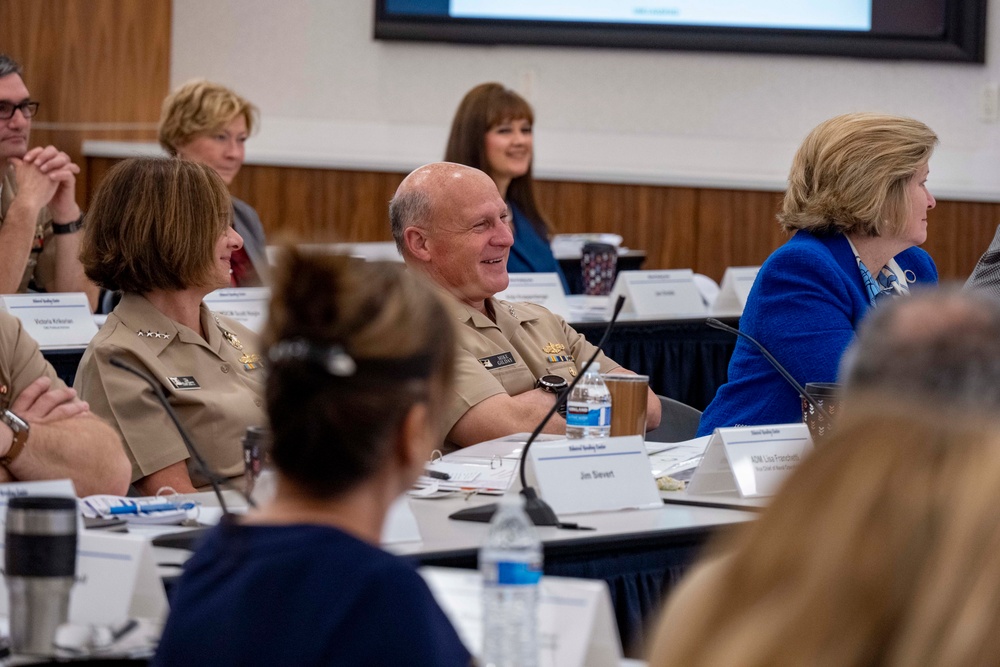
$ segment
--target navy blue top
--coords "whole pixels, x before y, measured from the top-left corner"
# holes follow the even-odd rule
[[[811,382],[835,382],[841,357],[854,337],[856,328],[870,308],[870,302],[854,254],[846,237],[840,234],[820,236],[799,230],[790,240],[774,252],[762,266],[753,285],[740,321],[740,329],[761,342],[801,385]],[[702,416],[698,436],[710,434],[718,427],[802,422],[800,397],[751,343],[739,338],[730,362],[727,383],[722,386]],[[932,258],[920,248],[912,247],[894,257],[909,279],[916,287],[936,284],[938,275]]]
[[[423,666],[468,666],[472,659],[421,577],[408,563],[335,528],[315,525],[246,526],[226,520],[207,535],[204,543],[188,562],[171,602],[171,610],[153,665],[333,665],[376,666],[401,664]]]
[[[530,221],[513,202],[508,202],[514,226],[514,244],[509,253],[507,267],[508,273],[557,273],[562,283],[565,293],[570,294],[570,288],[558,262],[553,255],[548,240],[540,236]]]

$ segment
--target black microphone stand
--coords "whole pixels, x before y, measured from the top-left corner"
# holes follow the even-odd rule
[[[551,507],[540,497],[535,489],[527,484],[525,467],[527,452],[545,426],[561,405],[567,401],[570,394],[599,354],[611,332],[625,302],[625,296],[619,296],[609,323],[594,353],[581,368],[579,373],[572,382],[557,398],[554,404],[529,436],[518,459],[519,475],[522,487],[521,493],[525,499],[525,512],[535,526],[555,526],[560,528],[588,530],[574,523],[561,522]],[[450,519],[466,521],[489,522],[498,508],[498,504],[492,503],[461,510],[449,515]]]

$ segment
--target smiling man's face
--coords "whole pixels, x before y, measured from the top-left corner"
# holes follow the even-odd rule
[[[431,256],[426,270],[435,281],[465,303],[479,308],[484,300],[507,288],[509,282],[506,265],[513,238],[506,205],[492,180],[482,172],[470,169],[450,174],[432,196],[432,223],[426,231],[427,249]]]

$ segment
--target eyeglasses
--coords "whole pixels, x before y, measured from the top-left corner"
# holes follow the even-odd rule
[[[26,119],[30,119],[37,113],[40,103],[35,101],[28,100],[18,104],[14,104],[10,102],[0,101],[0,120],[7,120],[13,117],[16,110],[20,110],[22,114]]]

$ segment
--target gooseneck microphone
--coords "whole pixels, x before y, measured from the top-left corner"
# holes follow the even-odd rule
[[[208,465],[182,425],[176,413],[166,397],[160,384],[146,372],[131,365],[118,356],[113,356],[108,360],[111,365],[137,376],[149,385],[153,393],[172,421],[190,455],[196,463],[199,470],[209,481],[224,514],[230,514],[220,488],[220,482],[229,485],[229,480],[213,471]],[[240,492],[251,507],[255,505],[245,493]]]
[[[527,484],[525,466],[527,452],[550,419],[566,401],[574,388],[600,353],[612,330],[625,302],[625,295],[619,295],[612,316],[593,354],[581,368],[578,374],[564,391],[558,395],[554,404],[533,431],[525,443],[518,461],[520,479],[522,487],[521,493],[525,498],[525,512],[536,526],[555,526],[560,528],[590,530],[573,523],[561,522],[551,507],[539,497],[536,490]],[[495,503],[459,510],[450,515],[451,519],[468,521],[489,522],[499,506]]]
[[[778,372],[796,391],[802,397],[826,420],[831,421],[831,417],[807,391],[795,379],[760,342],[748,334],[726,324],[714,318],[708,318],[705,323],[712,328],[729,332],[745,339],[754,345]]]

